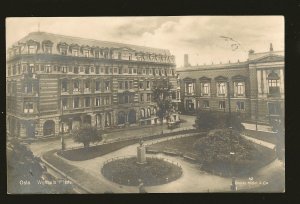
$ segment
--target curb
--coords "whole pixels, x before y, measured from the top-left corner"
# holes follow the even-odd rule
[[[72,178],[68,176],[63,172],[55,167],[44,159],[43,155],[42,154],[41,159],[41,160],[49,167],[55,171],[71,181],[73,182],[71,183],[73,183],[82,190],[86,191],[86,193],[92,193],[92,191],[81,185],[75,180]]]

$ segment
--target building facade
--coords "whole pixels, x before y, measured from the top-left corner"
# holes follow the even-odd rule
[[[189,66],[182,70],[177,70],[180,77],[182,104],[183,111],[189,113],[195,113],[196,110],[207,110],[229,112],[229,99],[232,112],[239,112],[244,118],[248,120],[269,123],[272,118],[277,118],[284,115],[284,52],[274,52],[271,43],[269,52],[260,53],[256,53],[252,50],[249,51],[248,60],[244,62],[240,62],[223,64],[216,64],[197,66]]]
[[[159,120],[156,115],[157,107],[152,98],[152,87],[156,80],[166,80],[174,86],[174,102],[178,101],[179,91],[177,87],[178,81],[175,66],[175,58],[168,50],[132,45],[65,36],[42,32],[34,32],[29,34],[8,49],[8,54],[6,71],[7,133],[12,136],[35,138],[46,136],[56,135],[60,132],[68,132],[83,123],[87,123],[102,129],[139,125],[158,124]],[[175,120],[180,119],[174,115]]]

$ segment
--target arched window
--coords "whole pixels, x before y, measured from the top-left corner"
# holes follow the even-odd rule
[[[244,96],[245,94],[245,83],[243,82],[237,82],[235,83],[236,87],[236,95],[239,96]]]
[[[78,92],[79,90],[79,80],[75,80],[73,83],[73,92]]]
[[[276,95],[280,93],[280,84],[279,79],[280,79],[278,75],[273,71],[268,75],[267,80],[268,78],[269,94],[272,95]]]
[[[126,116],[124,112],[122,111],[118,113],[118,124],[120,125],[121,124],[125,124],[126,120]]]
[[[141,118],[145,118],[145,109],[141,109],[140,111],[141,115]]]
[[[61,92],[67,92],[68,90],[68,83],[67,79],[63,79],[61,83]]]
[[[218,95],[225,95],[226,93],[226,83],[224,82],[219,82],[217,85],[217,89]]]
[[[153,109],[153,113],[155,116],[157,112],[157,108],[155,106]]]

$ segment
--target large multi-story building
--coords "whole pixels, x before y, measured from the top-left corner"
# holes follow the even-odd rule
[[[273,51],[272,43],[268,52],[260,53],[256,53],[252,50],[249,51],[248,60],[243,62],[220,64],[216,64],[196,66],[189,66],[184,68],[184,70],[176,70],[179,74],[181,83],[181,93],[184,111],[192,113],[197,110],[208,110],[229,112],[228,100],[230,99],[230,103],[231,111],[235,112],[239,112],[248,120],[264,122],[269,122],[272,117],[276,117],[283,116],[284,112],[284,52],[278,51]]]
[[[143,125],[160,123],[156,115],[157,107],[152,98],[152,87],[157,81],[166,80],[174,86],[173,100],[178,102],[179,91],[176,87],[178,82],[175,67],[175,58],[168,50],[118,43],[94,40],[65,36],[42,32],[32,32],[8,49],[6,73],[7,88],[6,92],[7,112],[7,133],[14,136],[27,137],[38,137],[56,135],[61,131],[67,132],[83,123],[88,123],[102,129],[120,126]],[[178,120],[175,114],[173,119]]]

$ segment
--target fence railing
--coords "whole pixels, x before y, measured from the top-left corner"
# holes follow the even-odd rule
[[[101,166],[100,169],[102,173],[102,171],[103,167],[107,164],[113,161],[129,159],[130,158],[134,158],[137,156],[135,155],[128,155],[124,156],[119,156],[113,157],[104,161]],[[146,156],[146,158],[155,159],[157,159],[168,162],[168,163],[173,164],[181,168],[181,167],[180,163],[174,161],[163,157],[158,156],[154,156],[152,155],[150,156]]]
[[[106,138],[100,142],[90,144],[90,147],[98,146],[104,144],[112,144],[112,143],[128,141],[133,140],[144,140],[158,139],[166,137],[169,137],[164,139],[168,140],[176,138],[180,138],[190,136],[192,136],[199,133],[190,133],[182,135],[170,136],[169,136],[165,134],[173,133],[182,132],[190,130],[194,130],[196,128],[182,128],[178,131],[174,131],[170,130],[167,132],[164,131],[164,132],[163,136],[161,133],[151,134],[152,133],[137,136],[129,137],[122,138],[122,137],[117,138],[113,139]],[[81,144],[80,146],[67,147],[67,143],[66,146],[65,150],[71,150],[80,149],[82,148]],[[160,142],[165,140],[158,140],[160,141],[156,141],[156,142]]]

